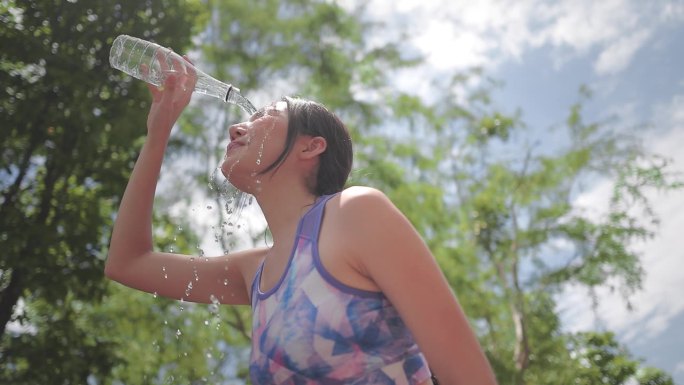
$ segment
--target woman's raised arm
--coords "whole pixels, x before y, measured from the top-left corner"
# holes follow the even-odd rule
[[[239,253],[234,255],[210,258],[155,252],[153,248],[152,227],[152,215],[154,197],[162,162],[172,127],[190,100],[196,81],[192,66],[188,66],[188,70],[184,72],[168,72],[163,87],[148,86],[153,98],[147,122],[148,135],[136,163],[123,196],[114,226],[105,268],[106,276],[129,287],[164,296],[194,302],[211,303],[214,297],[222,303],[249,304],[248,290],[244,274],[249,274],[255,269],[262,251],[258,250]]]

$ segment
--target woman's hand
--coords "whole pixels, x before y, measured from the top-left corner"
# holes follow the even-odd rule
[[[147,120],[148,136],[160,137],[163,141],[167,139],[173,126],[184,109],[188,105],[197,81],[197,75],[191,62],[184,54],[183,58],[172,52],[158,50],[157,55],[164,78],[163,85],[158,87],[148,83],[148,87],[152,96],[152,102]],[[144,64],[141,70],[145,73],[149,70]],[[167,61],[167,57],[171,58],[171,69]]]

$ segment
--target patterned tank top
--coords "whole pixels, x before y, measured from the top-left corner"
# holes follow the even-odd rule
[[[380,292],[367,291],[347,286],[334,278],[322,265],[318,251],[318,236],[325,206],[332,195],[320,197],[299,222],[294,245],[284,272],[277,284],[265,293],[260,290],[263,262],[259,268],[252,284],[252,307],[253,311],[252,348],[249,368],[253,385],[346,384],[383,384],[412,385],[421,383],[430,378],[428,366],[412,335],[389,300]]]

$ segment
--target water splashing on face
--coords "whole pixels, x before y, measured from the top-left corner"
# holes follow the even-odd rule
[[[214,233],[214,241],[223,246],[222,250],[226,250],[225,245],[227,241],[233,234],[232,228],[241,218],[243,211],[248,204],[248,200],[249,194],[239,190],[229,182],[230,176],[237,165],[240,161],[239,157],[231,166],[222,183],[217,183],[217,175],[221,170],[221,165],[213,170],[210,177],[211,190],[215,192],[216,203],[220,206],[223,206],[224,210],[218,212],[220,225],[216,226],[212,226]],[[204,256],[204,252],[200,249],[200,256]],[[210,204],[207,209],[214,208]]]
[[[272,120],[271,124],[265,131],[260,144],[259,147],[258,154],[256,162],[256,165],[260,165],[262,160],[264,149],[265,143],[267,142],[268,138],[274,129],[275,128],[276,120]]]

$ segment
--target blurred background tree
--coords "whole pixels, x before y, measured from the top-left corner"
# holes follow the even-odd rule
[[[188,46],[193,35],[201,29],[203,12],[199,2],[148,1],[144,2],[4,1],[0,4],[1,26],[0,81],[4,88],[0,96],[0,139],[1,143],[0,168],[0,236],[3,252],[0,262],[0,330],[2,334],[0,353],[2,383],[85,383],[89,376],[107,375],[122,360],[117,341],[104,338],[88,326],[87,310],[98,305],[111,285],[102,278],[102,267],[115,210],[144,134],[139,123],[144,121],[148,104],[146,87],[109,68],[108,53],[113,38],[122,31],[156,40],[165,45]]]
[[[545,152],[527,142],[524,122],[497,110],[490,102],[491,86],[472,89],[466,101],[452,93],[472,78],[486,78],[479,70],[456,74],[449,81],[433,85],[436,102],[427,102],[392,87],[392,71],[419,63],[421,58],[402,52],[401,41],[373,42],[369,37],[383,27],[361,18],[363,8],[348,12],[333,2],[292,0],[236,1],[9,1],[0,2],[0,79],[5,88],[0,94],[0,242],[3,252],[0,261],[0,382],[16,384],[80,384],[243,383],[246,379],[246,356],[249,340],[249,308],[197,306],[136,292],[105,280],[102,271],[117,205],[143,140],[149,97],[143,84],[108,67],[110,42],[119,34],[139,36],[190,54],[206,72],[240,86],[246,96],[263,104],[292,93],[323,102],[350,126],[356,147],[356,165],[350,184],[366,184],[384,189],[424,236],[471,319],[501,384],[608,383],[673,384],[670,377],[658,369],[645,367],[606,332],[572,334],[563,330],[556,301],[560,289],[571,282],[591,290],[609,281],[626,299],[637,290],[643,273],[638,255],[628,246],[655,233],[655,218],[645,194],[652,189],[668,190],[679,187],[668,174],[667,161],[644,151],[631,139],[611,134],[610,126],[582,122],[582,98],[557,134],[568,137],[567,147]],[[217,208],[226,206],[226,197],[216,193],[212,173],[221,159],[229,125],[244,118],[237,108],[196,96],[174,131],[158,194],[155,227],[157,248],[185,253],[204,254],[199,245],[205,234],[212,233],[220,250],[232,250],[238,241],[223,209],[210,210],[211,224],[198,227],[192,205],[198,193]],[[604,214],[580,212],[570,204],[583,183],[599,178],[613,181],[613,196]],[[266,231],[250,228],[244,247],[265,241]],[[559,239],[572,246],[558,250]]]

